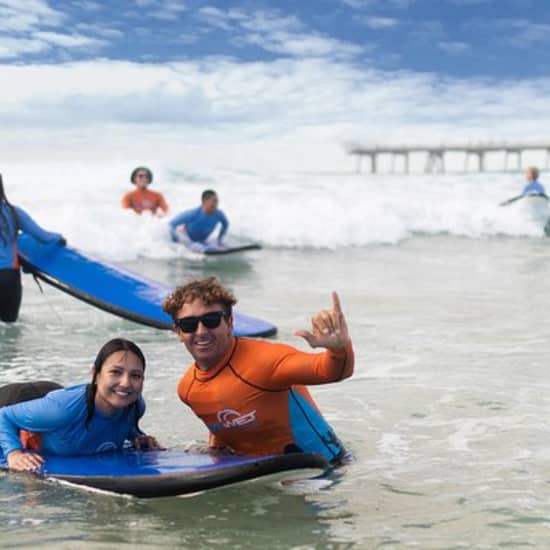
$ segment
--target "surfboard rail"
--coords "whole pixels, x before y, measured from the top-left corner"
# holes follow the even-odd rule
[[[69,246],[63,247],[57,244],[43,245],[27,235],[21,235],[18,239],[18,254],[24,270],[31,273],[37,278],[58,289],[78,299],[107,312],[140,324],[163,330],[171,330],[173,326],[172,320],[162,309],[162,303],[166,295],[171,291],[169,287],[93,257]],[[271,323],[234,311],[234,332],[236,336],[246,336],[267,337],[275,335],[278,329]]]
[[[31,474],[44,479],[51,479],[118,494],[130,495],[141,498],[171,497],[200,492],[232,484],[290,471],[309,470],[327,471],[331,468],[325,458],[320,455],[311,453],[293,453],[278,455],[254,457],[233,455],[221,456],[173,450],[172,451],[146,450],[140,451],[126,450],[78,457],[44,456],[45,463],[40,470]],[[5,461],[0,460],[2,469],[6,469]]]

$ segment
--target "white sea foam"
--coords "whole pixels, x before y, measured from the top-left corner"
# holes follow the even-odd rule
[[[200,173],[186,173],[178,162],[152,165],[155,175],[153,188],[163,192],[170,204],[172,214],[197,205],[202,190],[211,187],[219,192],[222,208],[230,217],[232,235],[257,240],[269,247],[301,247],[330,248],[379,244],[395,244],[416,234],[436,234],[445,233],[472,238],[499,235],[541,237],[546,211],[533,214],[526,200],[501,208],[498,203],[519,193],[523,184],[521,177],[509,174],[385,175],[376,176],[348,174],[252,173],[206,170]],[[167,220],[135,215],[119,208],[121,195],[133,187],[128,183],[128,175],[135,162],[85,164],[73,163],[4,164],[3,170],[6,187],[13,202],[25,208],[45,227],[63,232],[74,246],[110,259],[129,260],[142,256],[154,258],[178,257],[182,249],[169,241]]]

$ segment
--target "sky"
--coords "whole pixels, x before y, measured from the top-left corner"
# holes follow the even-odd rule
[[[550,50],[550,3],[546,0],[317,0],[313,1],[117,0],[0,0],[0,136],[5,156],[116,155],[175,155],[180,150],[214,162],[248,164],[259,156],[264,163],[277,156],[290,166],[320,166],[342,161],[349,143],[433,142],[475,140],[544,140],[550,120],[550,82],[548,54]]]

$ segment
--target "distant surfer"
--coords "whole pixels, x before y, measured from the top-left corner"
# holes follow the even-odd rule
[[[547,198],[546,192],[544,186],[538,181],[539,175],[539,171],[537,167],[532,166],[526,169],[525,177],[527,182],[524,188],[522,194],[525,195],[536,195],[543,196]]]
[[[201,204],[199,207],[185,211],[181,213],[170,221],[171,236],[173,241],[186,243],[190,242],[204,244],[215,230],[218,225],[221,226],[217,239],[218,245],[222,245],[223,238],[227,231],[229,224],[227,217],[218,207],[219,201],[217,193],[212,190],[205,190],[201,196]]]
[[[333,462],[339,462],[346,454],[344,447],[315,404],[306,386],[338,382],[352,375],[354,368],[354,354],[346,322],[337,293],[333,292],[331,309],[318,312],[313,316],[311,331],[299,330],[294,333],[303,338],[314,348],[325,348],[324,353],[306,353],[288,345],[233,336],[232,308],[236,302],[234,295],[213,276],[205,279],[194,281],[176,289],[164,302],[163,308],[173,319],[176,333],[194,359],[194,364],[185,372],[178,385],[178,395],[204,423],[210,432],[210,447],[230,450],[235,453],[255,456],[296,452],[316,452]]]
[[[133,170],[130,178],[132,183],[136,186],[135,190],[125,194],[122,200],[122,207],[126,209],[131,209],[140,214],[146,210],[160,217],[164,216],[168,212],[169,208],[162,194],[148,189],[153,180],[153,173],[149,168],[141,166]]]
[[[156,439],[143,433],[137,424],[146,409],[142,394],[145,366],[145,358],[139,347],[131,341],[118,338],[106,343],[98,353],[93,366],[93,375],[91,383],[64,388],[53,382],[43,381],[32,383],[12,384],[0,388],[0,446],[9,468],[16,470],[35,470],[45,462],[39,451],[52,455],[83,455],[122,449],[126,442],[130,440],[134,447],[159,448]]]
[[[22,209],[11,204],[6,197],[1,174],[0,176],[0,320],[4,322],[15,322],[18,318],[22,295],[20,267],[17,251],[17,238],[19,231],[27,234],[44,243],[54,243],[58,242],[64,245],[66,242],[62,235],[58,233],[49,232],[43,229]]]
[[[527,184],[525,185],[521,194],[505,201],[498,206],[505,206],[515,202],[526,197],[539,197],[548,200],[549,198],[543,185],[538,181],[539,175],[539,171],[537,167],[532,166],[527,168],[525,173],[525,177]]]

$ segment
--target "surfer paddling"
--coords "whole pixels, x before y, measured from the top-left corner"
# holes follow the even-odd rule
[[[505,206],[526,197],[540,197],[548,200],[549,198],[546,193],[544,186],[538,181],[539,175],[538,167],[532,166],[527,168],[525,175],[526,183],[521,194],[517,196],[500,203],[500,206]]]
[[[160,217],[164,216],[168,212],[169,208],[162,194],[148,189],[153,180],[153,173],[148,167],[137,167],[132,171],[130,179],[132,183],[136,186],[135,190],[125,194],[122,200],[122,207],[126,209],[131,209],[140,214],[146,210]]]
[[[218,245],[222,245],[222,241],[227,231],[229,224],[227,217],[218,207],[219,203],[219,199],[217,193],[212,190],[206,190],[202,193],[201,200],[201,206],[181,213],[170,221],[171,236],[173,241],[186,243],[190,242],[195,243],[205,243],[215,230],[219,223],[221,227],[217,239]]]
[[[66,244],[65,240],[61,234],[47,231],[43,229],[22,209],[11,204],[6,197],[1,174],[0,177],[0,320],[9,323],[14,322],[18,319],[22,296],[22,289],[19,259],[17,253],[17,238],[20,231],[29,235],[43,243],[57,243]]]
[[[44,460],[37,450],[50,455],[84,455],[121,449],[130,440],[135,448],[159,448],[156,438],[144,434],[137,424],[146,409],[142,395],[145,366],[145,358],[139,347],[131,341],[118,338],[106,343],[98,353],[93,366],[91,383],[64,388],[55,383],[42,381],[33,383],[13,384],[0,388],[0,446],[9,468],[15,470],[35,470],[43,464]]]
[[[178,383],[178,395],[204,423],[210,432],[210,448],[227,448],[235,453],[255,456],[296,452],[317,452],[335,464],[346,455],[344,447],[319,411],[306,386],[338,382],[352,375],[354,368],[354,355],[345,318],[336,291],[332,297],[332,308],[317,313],[313,316],[311,330],[299,330],[294,333],[304,339],[312,348],[325,348],[323,353],[306,353],[284,344],[234,337],[232,308],[236,302],[235,296],[214,277],[188,283],[176,289],[164,302],[163,308],[173,319],[175,333],[195,360]]]

